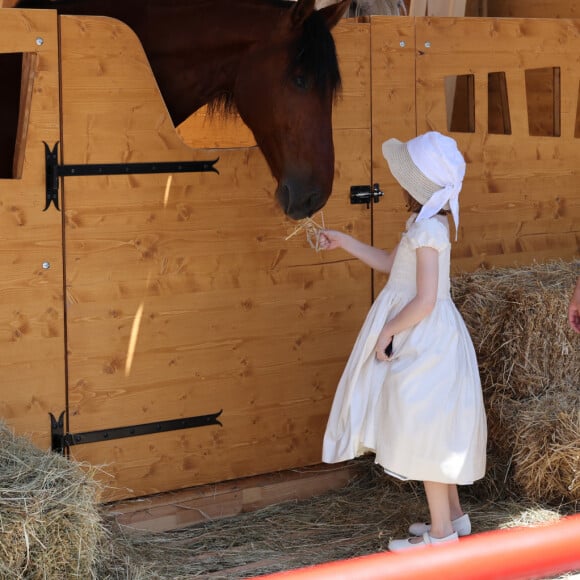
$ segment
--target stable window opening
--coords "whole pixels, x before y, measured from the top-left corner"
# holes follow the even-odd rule
[[[525,70],[526,99],[527,103],[528,121],[529,132],[530,136],[538,136],[559,137],[561,133],[561,119],[560,115],[561,99],[560,67],[546,67],[545,68],[529,69]]]
[[[492,72],[488,74],[488,133],[510,135],[512,133],[506,77],[505,72]]]
[[[454,132],[475,133],[475,78],[473,74],[466,75],[446,76],[444,80],[447,118],[447,124],[449,131]]]
[[[24,153],[26,141],[37,55],[33,53],[0,53],[0,77],[2,81],[2,107],[0,107],[0,179],[21,179],[24,160]]]

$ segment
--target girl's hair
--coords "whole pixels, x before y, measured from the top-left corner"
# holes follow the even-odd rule
[[[422,210],[423,205],[412,196],[407,190],[403,190],[406,201],[406,206],[407,210],[411,213],[418,213]],[[442,209],[438,213],[438,215],[449,215],[449,210]]]

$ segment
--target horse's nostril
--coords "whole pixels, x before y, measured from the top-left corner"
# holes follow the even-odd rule
[[[326,198],[320,191],[313,193],[309,199],[309,204],[310,208],[309,213],[309,218],[315,213],[324,207],[326,200]]]

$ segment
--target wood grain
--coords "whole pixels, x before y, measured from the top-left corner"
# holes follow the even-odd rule
[[[17,179],[0,179],[0,373],[0,419],[20,433],[30,435],[36,444],[44,448],[50,445],[50,412],[58,416],[65,408],[63,273],[62,262],[62,229],[61,214],[52,207],[45,212],[44,141],[54,145],[59,139],[58,47],[56,12],[29,12],[13,9],[1,9],[0,14],[0,52],[22,53],[24,62],[22,111],[19,116],[19,140],[17,144]],[[43,269],[43,263],[51,266]]]
[[[114,487],[107,499],[142,495],[319,463],[322,435],[337,381],[370,299],[370,272],[342,253],[327,257],[312,251],[303,235],[284,241],[295,225],[283,216],[273,197],[274,182],[258,148],[190,149],[171,124],[139,42],[126,27],[110,19],[62,17],[62,50],[64,157],[66,163],[218,158],[219,175],[196,174],[69,178],[65,180],[70,429],[73,433],[205,414],[223,410],[223,427],[208,427],[74,447],[74,457],[106,466]],[[326,225],[347,229],[370,242],[370,215],[364,206],[351,208],[348,196],[351,183],[370,183],[370,71],[368,65],[368,32],[350,23],[337,32],[337,43],[361,45],[342,63],[347,75],[343,99],[337,107],[335,143],[337,154],[335,191],[323,214]]]
[[[48,412],[58,415],[69,401],[68,431],[82,432],[223,411],[222,425],[72,447],[73,457],[104,466],[102,478],[111,485],[107,500],[135,497],[316,464],[334,390],[368,307],[385,280],[343,252],[315,253],[302,235],[285,240],[296,224],[283,216],[273,196],[274,183],[263,157],[238,119],[205,133],[183,126],[173,127],[138,39],[125,25],[107,18],[61,17],[62,133],[59,121],[57,22],[54,12],[0,10],[0,51],[26,53],[17,179],[0,181],[0,369],[2,384],[1,417],[46,447],[49,442]],[[404,141],[428,129],[449,132],[445,78],[473,74],[473,131],[453,133],[469,164],[461,201],[460,239],[453,247],[453,272],[579,256],[580,206],[578,156],[579,20],[373,17],[364,21],[344,20],[334,30],[345,89],[333,113],[336,160],[334,192],[324,211],[324,224],[386,249],[395,246],[408,216],[400,190],[381,155],[381,143],[392,136]],[[64,164],[218,159],[219,174],[134,175],[66,178],[61,185],[63,214],[52,208],[43,213],[45,188],[43,140],[53,144],[61,139]],[[530,136],[525,69],[559,69],[560,83],[548,100],[558,99],[561,137]],[[506,73],[499,100],[509,108],[509,134],[489,133],[489,111],[505,113],[505,105],[489,107],[489,73]],[[386,196],[370,207],[349,204],[350,185],[379,183]],[[537,100],[539,112],[551,110],[548,101]]]

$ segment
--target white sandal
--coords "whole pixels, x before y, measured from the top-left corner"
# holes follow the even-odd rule
[[[468,536],[471,532],[471,522],[468,514],[464,514],[458,518],[451,521],[454,531],[457,532],[458,536]],[[426,522],[417,522],[410,525],[408,529],[409,533],[415,536],[423,536],[423,534],[430,531],[431,525]]]
[[[443,543],[458,541],[458,534],[455,532],[443,538],[437,538],[431,537],[429,533],[425,531],[421,541],[415,543],[411,542],[412,538],[397,540],[392,540],[388,545],[388,550],[395,552],[430,545],[437,545]]]

